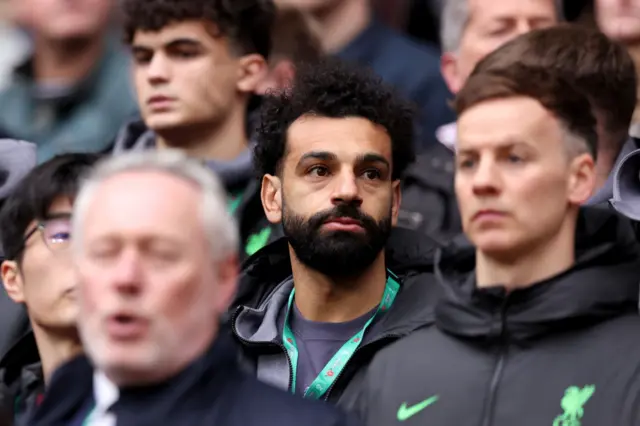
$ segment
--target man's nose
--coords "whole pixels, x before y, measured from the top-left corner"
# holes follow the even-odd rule
[[[113,286],[119,293],[134,294],[138,293],[142,287],[144,273],[141,256],[134,249],[130,249],[123,252],[114,266],[112,282]]]
[[[479,164],[473,176],[472,181],[474,195],[488,195],[497,193],[499,191],[500,183],[500,178],[498,170],[495,163],[492,159],[484,159],[479,162]]]
[[[168,81],[170,71],[168,62],[165,56],[160,54],[154,55],[149,64],[147,70],[147,77],[150,83],[155,84],[162,83]]]
[[[332,197],[332,204],[355,204],[359,207],[362,203],[362,199],[359,192],[357,177],[353,172],[344,171],[336,176],[334,191]]]

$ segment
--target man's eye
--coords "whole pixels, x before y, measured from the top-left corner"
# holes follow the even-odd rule
[[[379,179],[381,178],[381,174],[379,170],[373,169],[368,169],[370,170],[366,170],[363,174],[367,179],[374,180]]]
[[[329,171],[326,167],[322,166],[315,166],[310,169],[308,173],[313,176],[322,177],[329,175]]]

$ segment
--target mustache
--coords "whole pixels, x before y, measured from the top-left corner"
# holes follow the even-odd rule
[[[365,229],[371,229],[371,226],[375,227],[376,221],[370,216],[362,212],[359,207],[353,204],[340,204],[335,207],[330,209],[324,210],[313,215],[308,221],[312,229],[318,229],[326,222],[334,219],[343,218],[347,218],[355,220],[362,224]]]

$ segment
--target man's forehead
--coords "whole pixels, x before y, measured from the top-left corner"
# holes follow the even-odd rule
[[[487,19],[514,16],[521,14],[535,14],[535,17],[551,17],[557,20],[559,8],[555,0],[520,0],[516,1],[510,0],[468,0],[469,10],[469,19],[476,18],[482,18]]]
[[[201,44],[205,44],[213,42],[216,38],[213,37],[215,27],[213,23],[209,23],[201,20],[190,20],[186,21],[171,23],[157,31],[151,30],[136,30],[133,40],[133,46],[152,48],[160,48],[175,42],[183,40]]]
[[[364,118],[358,117],[332,118],[326,117],[303,116],[292,123],[288,131],[287,143],[288,151],[297,159],[311,152],[328,152],[337,157],[357,157],[371,152],[387,158],[391,157],[391,141],[389,135],[383,127],[373,123]]]

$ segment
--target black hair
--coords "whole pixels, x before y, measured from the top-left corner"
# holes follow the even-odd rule
[[[254,156],[255,164],[260,175],[278,173],[281,161],[286,153],[287,132],[290,125],[300,117],[306,114],[313,114],[332,118],[353,117],[361,117],[383,127],[389,134],[392,145],[392,179],[398,179],[414,159],[414,107],[398,95],[377,76],[371,70],[347,64],[335,59],[325,59],[314,63],[304,64],[298,68],[292,88],[276,95],[267,96],[263,103]]]
[[[19,261],[24,244],[24,238],[28,226],[34,221],[47,219],[52,204],[58,197],[68,197],[72,203],[78,192],[82,176],[90,170],[99,158],[96,154],[65,154],[57,156],[33,169],[16,187],[4,201],[0,214],[0,245],[4,250],[6,259]]]
[[[268,59],[271,48],[271,33],[276,13],[274,0],[122,0],[122,10],[124,17],[124,36],[126,44],[131,44],[136,31],[158,31],[170,24],[190,20],[204,20],[214,24],[216,33],[229,38],[233,46],[240,50],[241,54],[257,53]]]

